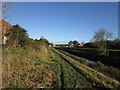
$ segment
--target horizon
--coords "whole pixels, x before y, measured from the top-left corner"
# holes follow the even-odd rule
[[[13,17],[15,21],[13,24],[19,24],[22,28],[26,29],[28,33],[30,38],[37,39],[38,39],[42,36],[43,36],[51,42],[55,44],[61,44],[61,43],[65,44],[69,42],[71,39],[72,41],[76,40],[80,42],[89,42],[92,38],[94,34],[94,32],[99,30],[99,29],[103,28],[113,33],[113,39],[117,38],[118,32],[118,3],[116,2],[80,2],[78,3],[72,2],[30,2],[15,2],[15,12]]]

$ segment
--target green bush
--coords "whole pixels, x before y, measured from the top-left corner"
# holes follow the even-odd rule
[[[11,30],[7,30],[6,34],[5,35],[7,38],[7,44],[13,45],[11,46],[14,47],[23,46],[27,43],[28,37],[27,31],[18,25],[17,25],[13,26],[13,28]]]

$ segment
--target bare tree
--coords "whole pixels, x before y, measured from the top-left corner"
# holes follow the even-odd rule
[[[1,25],[5,22],[3,21],[7,19],[8,22],[11,22],[13,14],[14,14],[14,1],[10,2],[8,1],[10,0],[2,0],[1,5],[1,9],[0,7],[1,11],[0,9],[1,13],[1,18],[0,23],[1,21],[0,25],[1,27],[4,25]],[[8,29],[9,25],[9,23],[6,23],[3,29],[2,27],[0,31],[1,33],[1,37],[2,35],[1,40],[2,38],[2,43],[4,43],[5,45],[6,38],[3,32],[7,31],[5,30]]]
[[[2,13],[2,19],[4,20],[8,18],[12,19],[10,17],[14,15],[14,12],[13,14],[14,10],[14,6],[13,8],[14,4],[14,2],[15,0],[13,2],[9,2],[8,4],[8,0],[3,0],[2,3],[2,11],[1,9]]]
[[[3,41],[2,43],[3,39],[4,36],[2,32],[3,32],[2,27],[2,21],[6,19],[10,21],[11,21],[11,17],[12,17],[14,13],[13,12],[13,8],[12,8],[14,4],[14,2],[12,2],[8,3],[8,0],[1,0],[0,3],[0,43],[1,46],[2,45]],[[2,83],[5,83],[1,81],[4,80],[1,78],[6,78],[10,78],[10,62],[8,61],[2,60],[2,56],[0,54],[0,90],[2,87]],[[5,77],[5,72],[7,72],[6,75],[7,73],[7,77]],[[7,67],[8,69],[6,71],[4,67]],[[2,47],[0,46],[0,49],[2,52]],[[8,86],[9,84],[9,80],[7,79],[8,81]],[[3,70],[4,73],[2,73]],[[2,53],[1,51],[0,53]],[[2,67],[3,65],[3,69]]]
[[[93,36],[93,38],[99,48],[103,49],[107,48],[106,45],[106,41],[109,39],[111,39],[113,34],[110,32],[104,29],[99,29],[99,31],[94,33],[96,34]]]

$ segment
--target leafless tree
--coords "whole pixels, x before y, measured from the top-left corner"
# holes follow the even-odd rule
[[[1,5],[0,3],[1,9],[0,7],[1,14],[0,25],[1,29],[0,31],[2,38],[1,36],[1,40],[2,44],[5,39],[5,36],[3,35],[3,31],[6,31],[2,29],[2,25],[3,27],[2,23],[4,19],[5,21],[7,18],[7,22],[9,22],[10,23],[12,19],[12,17],[14,13],[14,3],[15,1],[8,2],[10,1],[8,0],[1,0]],[[8,27],[7,23],[5,27],[7,28]]]
[[[2,11],[1,9],[2,13],[2,19],[4,20],[8,18],[11,18],[12,15],[13,17],[14,13],[14,2],[15,0],[11,2],[8,1],[10,0],[3,0],[2,3]],[[8,4],[8,2],[9,2],[9,3]]]
[[[9,0],[1,0],[0,3],[0,44],[1,45],[2,45],[2,43],[3,39],[2,41],[3,36],[2,31],[3,33],[2,26],[2,20],[6,20],[5,19],[9,20],[9,23],[11,21],[11,17],[12,17],[14,13],[13,12],[14,8],[13,10],[14,1],[12,2],[7,1]],[[10,64],[8,61],[7,64],[6,61],[2,60],[2,58],[1,54],[0,53],[0,55],[0,90],[2,87],[2,79],[3,81],[2,77],[3,79],[2,74],[4,76],[4,72],[3,74],[2,71],[8,72],[8,76],[10,79]],[[2,68],[2,66],[5,67],[5,65],[8,65],[6,67],[9,69],[5,71],[6,70],[2,70],[5,68]],[[1,53],[3,53],[2,52],[2,47],[0,46],[0,48],[0,49],[1,52],[0,52]],[[1,63],[5,63],[6,64],[3,64]],[[3,77],[6,78],[7,78],[7,77]]]
[[[94,33],[96,34],[93,36],[93,38],[94,40],[98,46],[98,47],[103,49],[106,48],[106,41],[109,39],[111,39],[113,34],[110,32],[104,29],[99,29],[99,31]]]

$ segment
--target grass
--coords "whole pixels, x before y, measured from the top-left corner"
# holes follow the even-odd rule
[[[80,48],[76,47],[76,49],[87,50],[98,50],[98,51],[102,49],[94,48]],[[113,51],[120,51],[119,49],[108,49],[106,50]],[[73,48],[75,47],[71,47],[69,48]]]
[[[90,89],[91,85],[88,81],[87,81],[85,77],[81,76],[75,69],[72,68],[74,67],[72,67],[58,54],[54,52],[53,51],[55,58],[54,57],[55,61],[53,64],[53,70],[54,70],[56,75],[54,76],[56,76],[55,80],[54,80],[56,85],[54,86],[57,87],[62,88],[60,87],[69,88],[78,88],[76,87],[82,88],[84,88],[87,87],[85,88],[89,87]]]
[[[39,62],[35,62],[34,65],[39,66],[44,64],[45,62],[45,60],[40,60]]]
[[[41,45],[39,51],[37,51],[34,49],[29,47],[25,48],[18,48],[14,49],[8,48],[10,49],[4,48],[3,51],[3,85],[4,87],[2,88],[63,88],[61,87],[68,88],[100,88],[98,87],[107,88],[116,88],[119,86],[119,82],[108,77],[86,66],[82,64],[78,61],[76,61],[70,57],[65,55],[62,53],[54,49]]]
[[[114,52],[118,51],[119,53],[120,50],[114,49],[107,49],[110,51],[116,51]]]
[[[81,75],[84,75],[84,77],[87,76],[87,81],[85,81],[86,83],[88,81],[93,83],[90,84],[94,85],[92,84],[96,84],[96,82],[100,83],[100,86],[96,86],[98,87],[103,86],[101,87],[110,88],[114,88],[118,86],[119,86],[119,82],[104,75],[86,66],[80,63],[79,63],[73,59],[57,51],[56,52],[58,53],[70,64],[75,68],[78,68],[76,69],[80,70],[80,72],[84,73]],[[85,79],[81,80],[84,82],[84,80]]]
[[[117,68],[110,66],[105,65],[103,64],[99,61],[94,64],[90,64],[85,60],[87,59],[82,58],[78,58],[78,57],[72,54],[70,54],[62,50],[57,50],[64,54],[70,57],[79,62],[92,68],[95,70],[96,70],[102,73],[107,76],[117,80],[120,81],[120,75],[119,77],[120,73],[120,70]]]
[[[32,87],[36,88],[45,87],[52,87],[52,75],[53,73],[50,67],[52,66],[49,64],[51,61],[49,55],[49,53],[45,50],[49,49],[44,46],[40,46],[40,51],[36,51],[35,49],[29,47],[25,48],[21,48],[11,49],[12,48],[7,49],[5,46],[3,49],[3,80],[3,88],[28,88]]]

